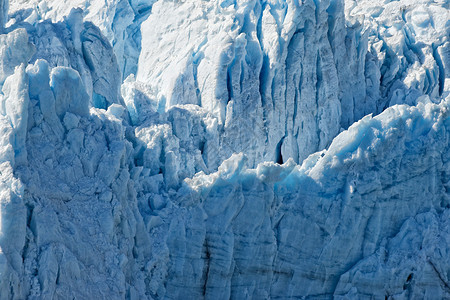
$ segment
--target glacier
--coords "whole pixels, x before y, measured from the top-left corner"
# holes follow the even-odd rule
[[[450,299],[450,8],[447,0],[344,0],[242,0],[236,1],[100,0],[1,0],[0,13],[0,299],[332,299]]]

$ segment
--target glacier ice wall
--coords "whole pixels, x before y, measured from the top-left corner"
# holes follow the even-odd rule
[[[448,8],[435,4],[427,14],[430,25],[418,24],[414,17],[422,10],[423,4],[407,10],[404,3],[387,5],[386,11],[371,23],[358,20],[367,11],[360,11],[347,3],[347,20],[354,23],[345,24],[343,1],[303,1],[301,5],[294,1],[285,3],[252,1],[207,3],[158,1],[152,8],[152,13],[142,26],[143,40],[136,80],[149,85],[149,98],[154,99],[156,108],[168,110],[174,105],[195,104],[205,108],[217,118],[219,134],[218,146],[206,141],[203,155],[206,165],[215,169],[218,164],[233,153],[244,151],[249,157],[252,167],[262,161],[282,162],[292,157],[298,163],[310,154],[327,146],[339,131],[370,113],[378,114],[388,106],[404,103],[413,105],[421,94],[428,94],[434,100],[443,94],[445,73],[438,49],[449,52],[446,37],[448,33]],[[393,16],[401,12],[405,18],[394,25],[385,22],[384,13]],[[370,10],[369,4],[364,4],[362,9]],[[384,31],[385,26],[391,28],[389,33]],[[212,18],[215,26],[209,25]],[[185,16],[180,21],[178,15]]]
[[[224,293],[223,298],[247,293],[255,298],[299,297],[311,295],[328,297],[342,295],[355,291],[361,297],[365,292],[382,297],[386,294],[420,295],[426,292],[444,295],[448,292],[439,278],[441,271],[430,272],[433,261],[445,262],[449,256],[439,252],[439,226],[444,226],[446,219],[442,213],[450,207],[446,193],[448,134],[442,125],[448,123],[447,109],[429,104],[413,108],[402,106],[391,108],[375,118],[366,117],[338,136],[326,151],[312,155],[300,166],[290,163],[280,166],[269,163],[261,164],[255,169],[245,169],[243,157],[235,157],[225,162],[218,172],[211,175],[199,175],[186,182],[194,191],[186,204],[186,197],[180,197],[180,204],[194,211],[198,204],[207,214],[204,222],[206,229],[203,252],[209,253],[208,270],[215,272],[207,275],[206,294]],[[390,257],[391,252],[403,251],[404,256],[414,255],[410,262],[398,267],[398,274],[393,277],[378,277],[378,287],[367,287],[366,281],[374,280],[372,273],[386,257]],[[172,269],[180,278],[188,277],[190,268],[182,261]],[[416,287],[410,290],[402,289],[410,273],[414,273]],[[182,227],[188,240],[189,232],[198,232],[185,223],[174,234],[178,235]],[[372,255],[384,257],[376,261],[359,263],[361,259]],[[415,232],[419,233],[414,243],[409,242]],[[448,238],[444,235],[440,243],[444,244]],[[448,269],[447,262],[439,268]],[[421,231],[430,230],[430,236]],[[348,279],[348,273],[357,275]],[[421,218],[431,219],[429,223]]]
[[[257,1],[223,2],[187,2],[179,3],[159,1],[153,5],[152,13],[142,26],[142,47],[136,80],[150,85],[150,98],[156,100],[156,106],[166,110],[175,105],[195,104],[204,108],[217,119],[219,135],[218,142],[205,140],[203,157],[208,167],[216,168],[221,161],[234,153],[245,150],[253,166],[262,161],[268,160],[281,162],[291,157],[296,161],[301,161],[309,154],[325,147],[338,132],[341,113],[337,91],[339,82],[333,54],[328,35],[335,36],[327,24],[328,18],[334,18],[332,13],[343,14],[342,8],[329,13],[327,1],[315,2],[306,0],[302,5],[288,1],[282,5]],[[185,16],[180,23],[177,15]],[[213,26],[209,25],[210,20],[215,20]]]
[[[63,21],[66,16],[68,16],[73,8],[79,8],[83,10],[82,13],[85,20],[96,24],[111,44],[117,57],[122,75],[126,78],[129,74],[136,73],[137,67],[137,63],[140,51],[140,44],[141,38],[140,25],[148,16],[154,1],[140,0],[115,0],[111,1],[89,0],[62,1],[46,0],[13,0],[10,5],[11,22],[18,23],[25,22],[34,25],[46,20],[49,20],[56,23]]]
[[[449,120],[449,7],[446,1],[299,1],[102,1],[13,0],[0,37],[0,130],[0,299],[57,299],[262,298],[450,298],[449,281]],[[9,3],[2,1],[0,9],[6,17]]]
[[[145,264],[144,260],[150,248],[150,240],[137,207],[136,194],[131,180],[128,166],[132,151],[132,144],[125,139],[125,129],[118,118],[124,111],[123,107],[113,104],[108,111],[89,110],[89,99],[79,75],[75,70],[65,67],[49,68],[47,61],[39,60],[25,70],[23,65],[6,81],[3,89],[6,99],[4,118],[11,120],[1,127],[11,141],[9,145],[13,155],[10,162],[6,160],[2,172],[11,181],[9,189],[5,187],[2,198],[2,231],[1,247],[3,257],[1,299],[43,298],[104,298],[120,299],[132,293],[144,295],[146,275],[141,269]],[[132,282],[133,289],[128,285]]]
[[[428,94],[433,101],[438,101],[444,90],[448,52],[447,31],[448,8],[444,0],[436,3],[421,2],[411,6],[408,1],[393,1],[385,4],[374,1],[347,1],[344,13],[344,1],[263,2],[248,1],[209,3],[190,1],[177,3],[160,1],[153,6],[154,2],[132,1],[111,1],[105,5],[99,1],[79,1],[70,6],[60,1],[17,1],[12,4],[14,22],[25,20],[35,23],[44,18],[60,21],[69,13],[72,6],[84,8],[84,19],[94,22],[113,46],[123,78],[135,74],[137,93],[146,95],[163,120],[169,123],[167,111],[175,105],[195,104],[202,107],[216,119],[217,127],[211,124],[210,116],[194,123],[208,123],[199,131],[206,131],[207,136],[200,136],[201,142],[179,149],[195,156],[201,151],[203,163],[194,165],[196,169],[216,170],[222,161],[235,152],[245,151],[253,165],[266,160],[282,162],[291,157],[299,163],[310,154],[327,146],[340,131],[370,113],[378,114],[388,106],[404,103],[414,105],[421,94]],[[184,118],[190,118],[198,112],[195,107]],[[185,168],[188,161],[180,159],[181,168]],[[129,106],[140,106],[131,99]],[[130,77],[128,91],[134,80]],[[177,139],[184,138],[173,132]],[[188,171],[191,177],[196,171]],[[209,26],[213,19],[215,26]]]

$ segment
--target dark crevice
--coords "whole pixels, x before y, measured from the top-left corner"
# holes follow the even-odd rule
[[[228,98],[228,102],[226,103],[230,102],[233,97],[232,79],[231,77],[230,70],[230,66],[227,71],[227,82]]]
[[[441,56],[439,55],[438,50],[438,46],[437,46],[434,44],[432,44],[433,54],[433,56],[438,66],[438,72],[439,70],[438,78],[439,92],[439,96],[442,96],[444,90],[445,82],[445,71]]]
[[[199,149],[202,155],[204,154],[205,141],[201,141],[199,144]]]
[[[322,72],[322,68],[320,51],[317,52],[316,69],[316,94],[315,96],[316,106],[315,108],[317,112],[316,118],[316,122],[317,128],[316,127],[317,135],[317,144],[316,148],[321,144],[321,132],[319,124],[319,112],[320,106],[319,101],[321,93],[322,83],[323,77]]]
[[[276,163],[281,164],[279,165],[283,164],[283,160],[281,148],[285,137],[283,137],[278,143],[276,147],[276,151],[275,156]]]
[[[56,278],[56,283],[55,281],[56,285],[59,285],[60,281],[60,267],[58,264],[58,268]]]
[[[412,273],[410,274],[409,274],[406,280],[404,285],[403,286],[403,290],[406,290],[410,284],[412,279],[413,279],[413,273]]]
[[[202,289],[203,293],[202,293],[204,297],[206,295],[208,278],[209,277],[210,265],[210,256],[209,247],[207,242],[205,239],[205,245],[204,243],[205,251],[205,257],[204,262],[205,260],[205,267],[204,265],[205,270],[204,283]]]
[[[137,11],[137,15],[142,15],[147,16],[151,13],[152,6],[145,6],[141,8],[138,8]],[[138,16],[140,17],[142,16]]]
[[[199,87],[197,74],[198,72],[198,62],[194,62],[193,65],[193,76],[195,89],[197,101],[197,105],[201,106],[201,93]]]

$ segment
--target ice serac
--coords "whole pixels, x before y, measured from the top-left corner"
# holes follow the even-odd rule
[[[155,109],[161,113],[175,105],[199,105],[217,119],[217,139],[204,141],[200,150],[206,166],[212,171],[226,158],[233,153],[243,151],[247,154],[251,166],[263,161],[283,162],[290,158],[299,163],[310,154],[327,146],[341,128],[345,129],[369,113],[378,114],[390,106],[403,103],[414,105],[422,94],[426,94],[437,103],[445,91],[448,38],[448,9],[444,1],[431,4],[429,10],[424,4],[394,1],[385,5],[386,9],[378,2],[352,2],[336,1],[270,2],[250,1],[199,3],[191,1],[177,3],[160,1],[153,6],[152,13],[142,26],[144,35],[136,80],[140,91],[153,101]],[[418,25],[420,17],[426,21]]]
[[[65,17],[69,16],[72,9],[77,8],[83,9],[82,13],[85,20],[91,22],[97,26],[108,40],[114,49],[123,78],[136,73],[139,54],[141,46],[141,39],[140,24],[150,15],[152,4],[156,1],[138,0],[115,0],[111,1],[93,0],[80,0],[70,1],[48,0],[15,0],[10,2],[13,22],[26,22],[34,25],[45,20],[50,20],[55,23],[63,21]]]
[[[25,29],[20,28],[5,34],[0,35],[0,72],[0,84],[3,84],[6,78],[14,73],[15,67],[21,64],[26,64],[35,52],[35,47],[29,42],[29,38]]]
[[[116,299],[142,297],[146,294],[146,274],[142,271],[149,256],[150,242],[142,217],[138,211],[136,196],[128,166],[132,157],[132,144],[125,139],[125,129],[122,124],[119,105],[114,104],[106,111],[93,108],[89,111],[89,99],[79,75],[75,70],[65,67],[51,68],[46,61],[40,60],[26,69],[22,64],[3,84],[2,117],[2,173],[1,223],[0,238],[1,256],[0,281],[2,288],[1,299],[47,298],[106,298]]]
[[[220,134],[218,146],[205,140],[203,157],[207,166],[215,170],[221,161],[233,153],[245,150],[252,165],[265,160],[284,162],[291,157],[296,161],[300,161],[311,153],[325,147],[338,132],[340,128],[341,110],[337,91],[339,84],[333,53],[328,36],[335,33],[329,31],[327,10],[329,2],[306,1],[299,3],[294,1],[278,2],[245,1],[229,2],[181,2],[159,1],[153,5],[152,13],[142,26],[143,37],[141,54],[136,80],[150,86],[150,97],[167,110],[174,105],[187,104],[199,105],[216,117]],[[343,6],[333,12],[343,18]],[[185,16],[181,21],[177,15]]]
[[[450,13],[448,1],[410,1],[406,0],[396,1],[387,1],[345,0],[347,19],[355,19],[365,28],[369,43],[365,70],[371,92],[367,94],[366,101],[377,101],[377,112],[390,105],[405,103],[413,105],[420,96],[424,94],[429,95],[432,101],[439,101],[440,96],[449,89],[448,82],[448,58],[449,44],[448,39],[450,30],[449,26]],[[378,68],[379,72],[374,73]]]
[[[26,288],[21,288],[26,285],[25,270],[23,265],[22,252],[26,244],[27,228],[27,215],[24,203],[24,185],[14,172],[23,165],[27,155],[25,144],[27,129],[28,107],[29,102],[28,93],[28,84],[24,65],[20,65],[15,71],[5,82],[2,89],[1,109],[1,149],[0,168],[1,172],[0,217],[0,277],[1,299],[26,298]]]
[[[30,56],[26,51],[21,50],[22,56],[14,57],[7,57],[9,60],[22,58],[22,62],[33,62],[39,59],[44,59],[49,63],[51,67],[69,67],[76,70],[79,74],[90,101],[94,107],[106,109],[112,104],[123,102],[120,93],[121,75],[116,57],[114,53],[113,49],[107,40],[96,26],[89,22],[83,22],[82,9],[73,9],[67,17],[62,21],[57,23],[53,23],[48,21],[41,22],[32,27],[23,23],[15,24],[14,27],[22,25],[28,30],[28,36],[21,27],[12,32],[21,32],[20,38],[16,43],[20,43],[24,44],[29,39],[35,46],[36,50],[30,61]],[[10,65],[14,65],[13,61]]]
[[[314,299],[407,298],[450,298],[449,284],[450,128],[448,5],[447,1],[289,1],[166,1],[122,0],[100,1],[13,0],[0,40],[0,299],[145,299],[310,298]]]

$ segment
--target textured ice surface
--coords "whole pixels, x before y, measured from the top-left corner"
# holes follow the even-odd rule
[[[142,47],[136,80],[148,84],[152,92],[148,95],[163,109],[168,110],[175,105],[194,104],[202,106],[217,119],[218,141],[204,141],[204,159],[207,166],[214,169],[224,159],[237,152],[245,151],[249,156],[250,164],[254,166],[264,160],[281,161],[291,157],[298,162],[311,153],[325,147],[338,132],[341,113],[338,97],[339,82],[334,57],[328,36],[334,36],[327,23],[328,17],[333,18],[333,13],[327,13],[328,2],[307,1],[302,5],[291,3],[280,4],[255,1],[227,2],[181,2],[159,1],[152,7],[152,13],[142,26]],[[185,16],[181,21],[177,15]],[[340,58],[342,52],[335,55]],[[343,12],[336,9],[336,14]]]
[[[446,194],[448,159],[448,104],[436,105],[421,105],[417,107],[398,106],[389,109],[376,118],[366,117],[338,136],[327,151],[312,155],[299,166],[290,161],[282,166],[267,163],[261,164],[255,169],[246,169],[244,156],[234,156],[220,167],[218,172],[210,175],[198,175],[186,182],[178,199],[180,205],[186,207],[189,217],[184,216],[174,228],[169,227],[168,240],[174,234],[178,243],[169,244],[169,251],[175,251],[175,264],[168,272],[174,280],[166,287],[170,297],[176,298],[187,292],[176,288],[180,280],[189,279],[186,285],[192,294],[219,295],[224,298],[246,295],[256,298],[298,297],[310,295],[327,297],[350,294],[356,299],[366,295],[416,297],[427,295],[448,297],[448,292],[441,278],[448,268],[448,251],[438,251],[448,240],[446,228],[449,202]],[[206,274],[192,272],[191,267],[183,257],[207,257]],[[203,230],[199,230],[199,222],[191,223],[200,209],[204,215]],[[196,277],[205,276],[206,286],[192,289]],[[191,247],[192,240],[204,240],[202,249]],[[180,230],[187,248],[180,247]],[[396,263],[400,258],[406,260],[400,266]],[[413,282],[408,278],[411,273],[414,278]],[[434,271],[432,264],[439,265]]]
[[[396,298],[450,298],[450,223],[450,167],[449,4],[445,1],[326,1],[182,1],[12,0],[8,2],[0,0],[0,299],[237,299],[296,298],[327,299]]]
[[[380,91],[383,99],[381,105],[388,106],[402,103],[415,104],[418,97],[423,94],[429,95],[433,101],[438,99],[444,92],[449,90],[448,74],[449,54],[449,24],[450,14],[448,1],[409,1],[405,0],[397,1],[358,1],[346,0],[346,14],[348,18],[355,18],[364,23],[369,37],[369,48],[373,57],[370,57],[371,64],[376,60],[381,66]]]
[[[82,8],[85,20],[94,23],[103,33],[110,42],[114,49],[115,54],[119,62],[120,69],[124,78],[132,73],[136,73],[137,61],[139,56],[141,35],[140,30],[140,25],[150,13],[153,0],[114,0],[110,1],[92,0],[15,0],[10,2],[10,15],[13,19],[9,22],[16,23],[24,21],[31,24],[36,24],[45,20],[50,20],[54,22],[62,22],[66,16],[68,16],[73,8]]]

